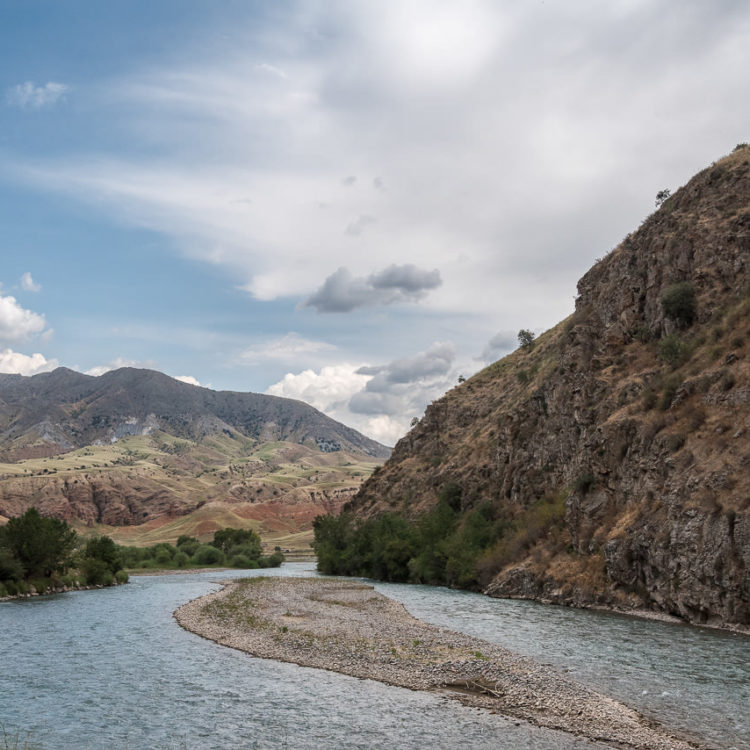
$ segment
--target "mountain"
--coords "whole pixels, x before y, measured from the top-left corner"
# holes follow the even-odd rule
[[[389,449],[299,401],[252,393],[220,392],[187,384],[152,370],[123,368],[95,377],[61,368],[31,377],[0,374],[0,463],[0,516],[21,514],[30,504],[64,519],[88,524],[131,525],[190,514],[209,503],[231,504],[234,512],[244,507],[244,518],[286,523],[291,531],[310,524],[315,514],[336,507],[349,497],[377,462],[389,456]]]
[[[458,505],[460,532],[480,509],[493,536],[474,559],[480,589],[493,596],[528,598],[571,605],[653,609],[697,623],[750,626],[750,148],[743,145],[693,178],[579,280],[574,314],[535,341],[483,370],[429,406],[420,422],[397,444],[389,461],[364,484],[345,508],[361,519],[380,517],[387,511],[397,511],[414,520],[424,517],[447,491]]]

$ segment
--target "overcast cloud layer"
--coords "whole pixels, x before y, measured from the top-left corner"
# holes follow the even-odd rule
[[[392,445],[430,400],[476,369],[515,348],[518,329],[544,330],[572,312],[576,280],[651,211],[656,190],[676,187],[749,136],[750,7],[745,2],[653,1],[511,3],[490,1],[342,2],[282,3],[263,13],[227,3],[186,3],[195,21],[173,27],[134,5],[135,23],[151,24],[155,43],[117,58],[118,33],[139,45],[139,31],[101,21],[102,48],[112,47],[111,58],[69,61],[79,47],[38,60],[6,58],[4,120],[11,137],[0,145],[0,170],[9,195],[24,191],[38,212],[63,212],[56,235],[27,240],[23,222],[39,222],[34,211],[7,211],[23,256],[4,283],[34,296],[34,313],[9,293],[0,298],[0,345],[12,347],[0,356],[0,369],[30,372],[29,347],[42,348],[40,370],[56,361],[96,373],[116,361],[149,362],[188,381],[300,398]],[[118,274],[96,269],[96,248],[115,246],[134,260]],[[77,34],[72,21],[61,21],[59,45]],[[56,336],[41,340],[50,319]],[[2,253],[18,255],[8,239]]]

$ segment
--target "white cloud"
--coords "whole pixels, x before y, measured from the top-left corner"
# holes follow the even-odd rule
[[[135,360],[119,357],[118,357],[105,364],[96,366],[84,371],[84,374],[92,376],[100,376],[110,371],[124,367],[138,367],[144,365]]]
[[[318,373],[309,368],[297,374],[289,373],[284,376],[281,381],[270,386],[266,392],[272,395],[302,400],[320,410],[340,420],[346,412],[346,406],[350,398],[367,384],[369,377],[357,373],[359,366],[346,364],[324,366]]]
[[[18,342],[27,340],[31,337],[43,333],[46,327],[45,316],[23,308],[13,296],[4,296],[0,293],[0,342]]]
[[[25,109],[40,109],[52,106],[62,99],[70,88],[66,85],[56,82],[49,82],[43,85],[35,85],[31,80],[9,88],[6,92],[6,101],[10,104]]]
[[[383,13],[380,2],[298,4],[276,15],[272,26],[234,24],[221,54],[210,58],[189,52],[183,62],[120,81],[135,138],[149,144],[149,157],[120,159],[100,152],[23,168],[28,180],[84,198],[126,221],[174,236],[185,255],[225,267],[258,300],[312,295],[320,284],[320,269],[348,268],[354,278],[364,278],[373,266],[409,263],[421,268],[440,268],[443,284],[423,303],[431,311],[496,319],[511,327],[550,325],[570,312],[577,278],[651,210],[656,189],[675,184],[743,139],[750,114],[744,63],[750,42],[750,10],[739,3],[716,6],[687,1],[677,9],[625,0],[595,6],[581,2],[511,5],[482,0],[460,3],[414,0]]]
[[[456,382],[456,372],[454,367],[455,347],[447,342],[437,342],[423,352],[379,366],[342,364],[322,367],[318,372],[311,369],[295,374],[289,373],[266,390],[268,394],[302,400],[338,420],[387,445],[394,445],[407,431],[412,417],[421,415],[428,403],[439,397]]]
[[[175,380],[188,384],[200,387],[202,387],[200,382],[194,377],[190,375],[182,375],[180,376],[174,376]]]
[[[25,272],[21,277],[20,281],[21,287],[24,291],[33,292],[40,292],[42,287],[34,281],[30,272]]]
[[[302,357],[329,352],[337,348],[328,342],[307,339],[294,332],[290,332],[282,337],[268,341],[253,347],[249,347],[240,352],[238,359],[242,364],[255,364],[271,360],[293,362]]]
[[[22,354],[7,348],[0,351],[0,372],[5,373],[15,373],[27,376],[34,375],[38,373],[50,371],[58,367],[58,359],[52,359],[48,360],[40,353],[35,353],[31,355]]]

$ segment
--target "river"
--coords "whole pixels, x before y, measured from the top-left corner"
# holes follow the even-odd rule
[[[4,640],[0,666],[0,734],[41,749],[148,748],[485,748],[523,750],[595,750],[602,745],[470,709],[438,695],[414,692],[327,672],[259,659],[216,645],[178,627],[171,614],[183,602],[218,589],[219,579],[250,574],[316,575],[312,564],[292,563],[275,570],[133,577],[127,586],[0,603],[0,632]],[[424,620],[479,636],[568,671],[572,676],[640,709],[644,713],[715,748],[750,750],[750,638],[686,626],[517,601],[500,600],[441,588],[377,583],[376,589],[403,602],[412,614]]]

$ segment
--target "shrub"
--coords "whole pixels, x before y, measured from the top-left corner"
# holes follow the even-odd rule
[[[24,573],[23,568],[19,560],[15,557],[10,549],[0,547],[0,581],[12,580],[15,581],[22,579]]]
[[[591,490],[595,483],[595,478],[593,474],[589,472],[585,472],[577,477],[574,483],[574,488],[579,494],[586,495]]]
[[[154,562],[159,565],[169,565],[172,561],[172,556],[170,555],[168,550],[163,549],[159,549],[154,556]]]
[[[85,556],[102,560],[107,566],[113,574],[122,568],[122,561],[119,549],[112,539],[106,536],[99,536],[88,540],[85,549]]]
[[[179,551],[184,553],[189,557],[193,556],[201,545],[200,541],[193,537],[183,535],[178,538],[176,545]]]
[[[697,315],[697,302],[694,288],[690,282],[679,282],[667,288],[661,300],[662,308],[665,316],[673,320],[681,327],[689,327],[694,321]]]
[[[174,562],[178,568],[184,568],[189,562],[189,556],[183,551],[181,550],[175,555]]]
[[[127,572],[123,570],[120,570],[115,573],[115,579],[118,584],[123,584],[129,582],[129,576]]]
[[[676,374],[672,374],[663,382],[663,390],[659,402],[659,407],[661,411],[666,411],[670,408],[678,390],[681,384],[681,380],[680,376]]]
[[[250,568],[250,559],[243,555],[236,555],[230,559],[230,563],[231,567],[236,568]]]
[[[85,584],[90,586],[103,585],[108,585],[104,582],[109,579],[111,585],[113,579],[112,575],[106,563],[100,559],[87,557],[83,559],[81,566],[81,571],[85,580]]]
[[[692,352],[692,346],[687,342],[683,341],[675,334],[671,334],[662,339],[659,345],[659,357],[665,362],[673,367],[677,367],[688,360]]]
[[[201,546],[194,555],[193,560],[196,564],[205,565],[223,564],[225,561],[225,556],[223,552],[215,546],[206,544]]]

